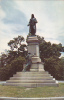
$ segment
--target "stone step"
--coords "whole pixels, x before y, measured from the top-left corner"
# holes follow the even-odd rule
[[[43,80],[43,79],[47,80],[47,79],[51,80],[52,79],[53,81],[53,77],[51,76],[49,77],[10,77],[10,80]]]
[[[35,76],[40,75],[51,75],[48,73],[34,73],[30,72],[32,73],[28,72],[29,73],[26,72],[22,73],[17,73],[13,75],[23,75],[21,76],[26,75],[37,75]]]
[[[30,69],[30,72],[40,72],[38,71],[42,72],[44,70],[42,69]]]
[[[8,83],[55,83],[55,80],[7,80],[9,81],[5,81]]]
[[[24,73],[31,74],[50,74],[46,71],[38,72],[32,72],[29,71],[25,72],[18,72],[15,74],[26,74]]]
[[[23,77],[21,76],[26,77],[50,77],[52,75],[48,74],[28,74],[24,73],[26,74],[14,74],[13,77]]]
[[[49,86],[58,86],[58,83],[3,83],[3,85],[5,85],[9,86],[7,85],[12,86],[18,86],[30,88],[38,87]]]

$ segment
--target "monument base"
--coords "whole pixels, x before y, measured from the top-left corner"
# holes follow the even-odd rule
[[[42,62],[41,61],[41,59],[37,56],[33,56],[32,59],[32,63]]]
[[[30,70],[30,72],[39,72],[44,71],[44,67],[43,63],[39,62],[35,63],[32,63]],[[25,63],[23,69],[24,69],[26,65]]]
[[[5,85],[17,86],[26,87],[31,87],[29,88],[36,87],[51,86],[58,86],[58,82],[47,72],[44,70],[44,66],[42,62],[41,61],[40,57],[39,56],[39,42],[37,36],[30,36],[32,37],[28,37],[27,41],[28,45],[28,53],[31,53],[32,57],[32,64],[29,72],[18,72],[14,75],[12,75],[14,76],[9,79],[11,80],[7,80],[5,84],[2,85]],[[24,64],[24,68],[26,65],[27,64]]]

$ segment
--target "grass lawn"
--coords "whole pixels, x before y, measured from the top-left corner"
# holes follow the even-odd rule
[[[46,86],[44,87],[30,88],[19,87],[13,86],[4,86],[0,85],[0,97],[36,97],[34,98],[39,97],[59,97],[64,96],[64,83],[60,83],[59,86],[60,87],[50,87]]]

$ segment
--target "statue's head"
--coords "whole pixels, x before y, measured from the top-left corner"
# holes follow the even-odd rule
[[[31,18],[34,18],[34,14],[33,15],[32,13]]]

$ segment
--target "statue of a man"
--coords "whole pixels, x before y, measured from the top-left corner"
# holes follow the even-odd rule
[[[29,27],[29,33],[31,33],[31,35],[35,35],[36,31],[36,25],[37,21],[35,17],[34,18],[34,13],[33,15],[32,13],[31,18],[28,25]]]
[[[23,68],[24,73],[25,71],[29,71],[32,63],[32,58],[31,53],[28,53],[26,57],[26,65],[24,69]]]

